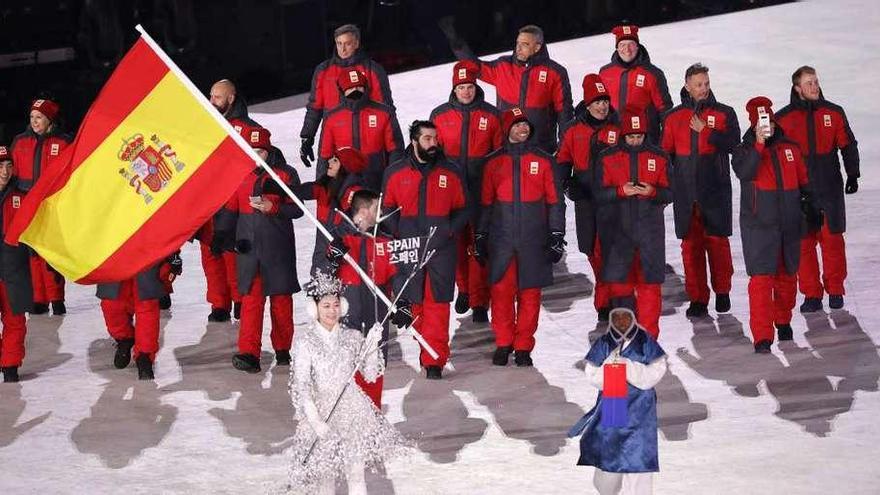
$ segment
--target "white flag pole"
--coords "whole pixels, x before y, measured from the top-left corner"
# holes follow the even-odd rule
[[[202,106],[227,133],[240,148],[261,167],[266,171],[269,175],[301,210],[304,214],[328,240],[332,241],[333,237],[323,224],[317,219],[277,174],[256,152],[204,96],[186,75],[153,39],[139,23],[135,28],[141,35],[144,41],[180,80]],[[385,293],[377,287],[375,283],[347,252],[343,258],[356,272],[364,282],[383,302],[392,312],[397,309]],[[414,337],[431,357],[437,360],[439,356],[435,351],[414,328],[410,328]]]

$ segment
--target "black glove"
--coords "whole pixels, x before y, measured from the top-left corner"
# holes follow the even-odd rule
[[[556,263],[560,261],[565,251],[566,242],[564,239],[564,232],[555,231],[550,233],[548,237],[547,256],[549,261]]]
[[[179,252],[175,252],[166,259],[170,266],[170,270],[175,276],[179,276],[182,274],[183,266],[183,261],[181,257]]]
[[[474,234],[474,242],[473,253],[474,257],[480,265],[485,265],[488,258],[488,234],[478,232]]]
[[[846,181],[845,190],[845,194],[853,194],[857,192],[859,187],[858,182],[858,178],[854,177],[848,177]]]
[[[347,252],[349,251],[349,247],[345,244],[342,238],[336,237],[329,245],[326,257],[334,268],[338,268]]]
[[[302,140],[300,152],[300,157],[303,163],[307,167],[311,167],[311,162],[315,159],[313,150],[314,138],[303,138]]]
[[[401,296],[396,305],[397,310],[392,315],[391,320],[397,328],[405,328],[410,326],[414,320],[414,318],[410,302]]]
[[[229,235],[225,232],[219,231],[215,231],[210,246],[210,251],[212,255],[216,256],[220,256],[225,251],[230,239],[229,240]]]
[[[821,210],[817,209],[812,201],[811,196],[804,192],[801,196],[800,205],[809,231],[815,231],[820,230],[824,222],[824,216]]]
[[[574,177],[569,177],[564,180],[563,185],[563,191],[566,197],[567,197],[572,201],[577,201],[582,200],[587,198],[580,183]]]

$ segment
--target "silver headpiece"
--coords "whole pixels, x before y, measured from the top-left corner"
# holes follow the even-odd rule
[[[330,274],[318,270],[312,280],[305,285],[306,294],[313,299],[319,299],[324,296],[332,294],[341,295],[343,290],[343,284],[340,279]]]

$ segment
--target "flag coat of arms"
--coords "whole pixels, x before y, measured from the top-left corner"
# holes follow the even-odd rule
[[[255,167],[251,149],[154,42],[144,33],[120,62],[87,113],[72,144],[51,162],[34,188],[28,194],[7,233],[6,242],[28,244],[63,275],[82,284],[126,280],[178,249],[228,200],[245,175]]]

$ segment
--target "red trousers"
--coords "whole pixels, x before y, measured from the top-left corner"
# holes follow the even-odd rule
[[[423,348],[420,353],[420,361],[423,366],[444,366],[448,359],[450,351],[449,346],[449,332],[450,302],[439,302],[435,301],[429,277],[426,273],[424,280],[424,292],[422,304],[412,303],[412,309],[413,315],[416,319],[413,325],[426,341],[436,352],[440,356],[436,359],[432,358]]]
[[[159,348],[160,309],[158,299],[141,300],[137,295],[136,280],[130,279],[120,283],[120,291],[116,300],[102,299],[101,306],[106,326],[111,337],[117,340],[131,339],[135,341],[131,354],[136,358],[142,354],[147,354],[152,361]]]
[[[684,268],[685,282],[685,288],[690,301],[699,303],[708,304],[710,293],[707,281],[707,257],[712,287],[716,294],[729,294],[731,290],[731,281],[733,273],[733,267],[730,247],[728,238],[724,237],[707,235],[704,226],[699,208],[694,204],[692,219],[688,233],[681,243],[681,249]]]
[[[362,376],[360,372],[355,375],[356,383],[373,402],[377,409],[381,410],[381,400],[383,388],[383,376],[379,376],[374,383],[367,382]]]
[[[818,231],[809,233],[801,241],[801,254],[798,275],[800,291],[805,297],[821,299],[823,295],[823,290],[830,295],[845,295],[844,282],[847,272],[844,237],[842,233],[830,233],[827,221]],[[821,250],[822,267],[821,284],[819,262],[816,249],[818,245]]]
[[[490,294],[487,280],[488,276],[488,266],[480,265],[472,254],[473,238],[473,230],[469,223],[462,232],[456,238],[457,246],[456,284],[460,294],[469,294],[470,307],[481,307],[488,308]]]
[[[492,313],[491,324],[495,337],[497,347],[512,347],[519,351],[531,351],[535,345],[535,340],[534,336],[537,330],[541,300],[541,288],[519,289],[518,284],[518,267],[517,258],[513,257],[501,279],[491,286],[491,309]]]
[[[792,312],[796,302],[796,274],[788,274],[785,270],[784,264],[781,260],[776,275],[756,275],[750,277],[748,289],[749,296],[750,318],[749,322],[754,341],[768,340],[773,341],[775,333],[774,324],[786,324],[791,322]]]
[[[637,249],[634,256],[634,260],[626,281],[621,283],[617,282],[609,282],[610,298],[634,298],[637,321],[656,339],[659,337],[659,319],[662,307],[661,284],[645,282],[644,275],[640,260],[640,254]]]
[[[26,318],[24,314],[19,315],[13,314],[8,295],[5,282],[0,282],[0,319],[3,327],[0,333],[0,367],[20,367],[25,354]]]
[[[238,348],[240,353],[248,354],[259,358],[261,349],[263,322],[266,298],[263,294],[262,279],[258,273],[254,278],[249,293],[242,296],[242,311],[239,331]],[[271,330],[270,336],[272,344],[274,350],[290,350],[294,332],[293,313],[293,299],[291,294],[269,295],[270,306]]]
[[[601,280],[602,262],[600,244],[597,236],[594,244],[593,255],[588,257],[588,259],[594,273],[595,284],[594,289],[594,306],[597,311],[610,305],[610,293],[608,284]]]
[[[38,256],[34,255],[30,257],[30,266],[34,298],[34,303],[39,303],[44,304],[56,301],[63,301],[65,297],[64,290],[64,279],[59,275],[50,270],[45,260]]]
[[[233,302],[241,302],[242,298],[237,289],[237,277],[235,263],[235,253],[225,252],[220,256],[213,255],[210,251],[210,244],[206,242],[200,242],[201,260],[207,283],[207,292],[206,299],[211,305],[212,309],[222,309],[231,310]]]

